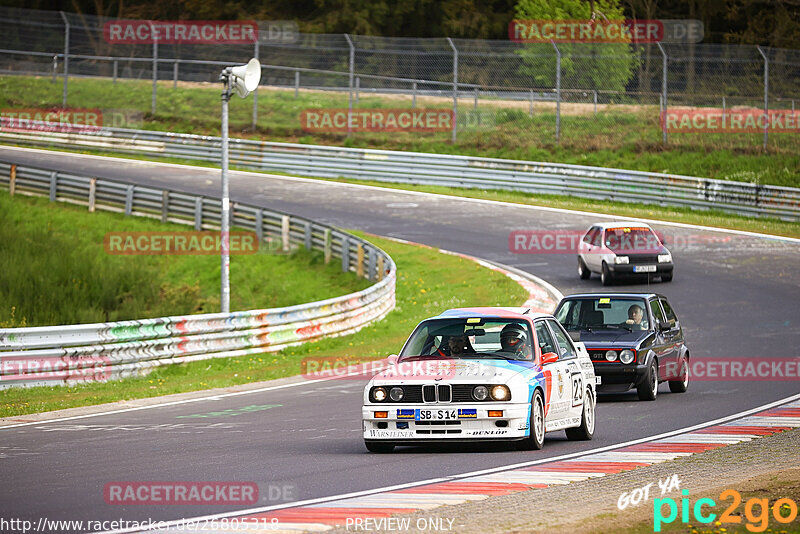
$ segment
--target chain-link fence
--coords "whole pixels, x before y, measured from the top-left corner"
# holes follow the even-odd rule
[[[665,145],[740,150],[798,150],[798,128],[735,130],[669,127],[663,115],[672,109],[715,110],[724,116],[747,110],[758,112],[793,111],[800,102],[800,51],[749,46],[709,44],[637,44],[539,43],[439,38],[390,38],[347,35],[301,34],[275,39],[270,32],[260,30],[257,42],[245,44],[110,44],[103,31],[110,19],[61,12],[0,8],[5,30],[0,37],[0,74],[43,76],[63,85],[61,106],[72,105],[70,79],[93,77],[115,85],[122,80],[147,80],[152,86],[148,111],[155,116],[169,116],[174,110],[173,103],[159,103],[169,89],[185,82],[217,82],[221,67],[258,57],[262,64],[261,97],[246,105],[250,125],[298,139],[306,134],[299,113],[307,108],[442,108],[454,112],[452,128],[445,132],[393,134],[452,140],[460,145],[542,147],[560,145],[589,150],[627,146],[659,150]],[[332,136],[386,136],[386,132],[350,130]]]

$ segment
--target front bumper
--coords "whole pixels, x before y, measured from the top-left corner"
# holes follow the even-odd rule
[[[623,364],[619,362],[605,362],[593,361],[595,375],[600,377],[601,383],[596,386],[596,392],[601,393],[624,392],[635,387],[646,379],[648,371],[648,365],[640,363]]]
[[[369,404],[362,407],[363,436],[366,441],[385,441],[399,444],[406,443],[440,441],[492,441],[519,440],[529,436],[530,403],[489,403],[449,404],[445,403],[433,404]],[[457,414],[461,411],[470,415],[453,420],[438,420],[418,421],[413,417],[417,410],[455,410]],[[489,410],[503,410],[503,417],[488,417]],[[387,411],[388,418],[375,418],[375,411]],[[474,410],[474,416],[469,412]]]
[[[607,265],[611,273],[616,277],[629,276],[642,276],[646,275],[655,276],[672,273],[674,269],[674,263],[642,264],[614,264],[612,263]],[[651,266],[655,264],[656,270],[653,272],[635,272],[633,268],[638,267]]]

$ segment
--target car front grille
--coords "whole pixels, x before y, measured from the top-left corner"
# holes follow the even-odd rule
[[[629,254],[629,263],[637,265],[650,264],[654,264],[658,263],[658,255],[652,254]]]

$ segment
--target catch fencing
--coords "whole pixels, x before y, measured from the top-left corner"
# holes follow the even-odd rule
[[[691,43],[601,44],[579,43],[519,43],[506,40],[431,38],[390,38],[341,34],[296,34],[275,39],[266,30],[254,44],[111,44],[104,38],[103,25],[113,19],[70,13],[9,8],[0,8],[4,31],[0,38],[0,73],[46,76],[63,84],[61,105],[69,106],[69,77],[101,77],[113,80],[134,79],[151,81],[150,114],[168,117],[174,112],[169,102],[159,106],[159,95],[182,82],[217,82],[221,68],[256,56],[262,63],[262,110],[273,108],[263,104],[265,87],[293,92],[301,110],[321,102],[325,107],[354,109],[364,104],[375,107],[418,106],[451,108],[457,118],[451,132],[432,134],[466,145],[485,145],[488,139],[526,146],[570,145],[588,149],[668,145],[692,147],[799,150],[796,132],[704,133],[668,132],[661,124],[662,113],[672,108],[719,108],[725,113],[737,110],[793,110],[800,99],[800,51],[756,46]],[[288,135],[304,135],[298,113],[281,116],[259,111],[259,97],[256,92],[246,124]],[[341,135],[369,137],[375,133],[350,132]]]
[[[332,227],[299,217],[240,203],[231,203],[231,225],[256,232],[260,241],[275,240],[285,252],[298,247],[322,251],[326,262],[340,259],[343,272],[353,272],[376,283],[362,291],[321,301],[280,308],[223,313],[168,317],[94,324],[0,329],[0,387],[69,384],[140,375],[157,366],[215,358],[239,356],[280,350],[289,346],[326,337],[352,333],[384,317],[395,305],[396,268],[392,258],[379,248],[365,240]],[[191,225],[197,230],[218,230],[220,225],[221,203],[218,199],[25,166],[0,162],[0,187],[13,195],[49,196],[50,200],[86,205],[90,211],[103,210],[159,219],[163,221]]]
[[[633,202],[704,209],[717,209],[750,216],[766,216],[800,221],[800,189],[659,173],[542,162],[509,160],[464,156],[351,148],[230,139],[229,150],[230,164],[239,168],[282,172],[295,175],[328,178],[346,178],[408,184],[519,191],[534,194],[553,194],[612,201]],[[0,131],[0,141],[35,146],[80,147],[114,152],[216,162],[220,160],[221,139],[217,137],[110,128],[84,133],[66,133],[39,131]]]

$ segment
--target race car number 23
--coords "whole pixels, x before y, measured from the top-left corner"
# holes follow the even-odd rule
[[[415,409],[415,420],[419,421],[434,420],[453,420],[457,419],[457,415],[456,410],[429,410]]]

